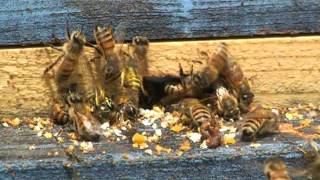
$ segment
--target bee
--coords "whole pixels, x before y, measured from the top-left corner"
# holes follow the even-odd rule
[[[195,129],[201,126],[201,124],[205,122],[210,122],[214,127],[217,124],[209,109],[198,100],[199,99],[193,98],[186,98],[180,101],[178,105],[178,109],[181,113],[180,121],[184,124],[189,126],[191,129]]]
[[[264,170],[264,174],[267,176],[268,180],[291,180],[290,176],[289,178],[287,167],[283,160],[276,158],[271,158],[273,159],[268,159],[265,163]]]
[[[96,26],[94,30],[94,36],[97,44],[99,48],[102,53],[98,53],[98,57],[95,62],[96,71],[98,76],[98,82],[103,82],[103,85],[102,85],[107,92],[107,96],[113,98],[117,93],[120,89],[120,85],[121,81],[120,77],[122,72],[123,65],[119,53],[115,48],[116,43],[116,39],[111,26],[105,27]]]
[[[136,120],[138,115],[138,108],[139,98],[139,94],[138,92],[131,89],[122,88],[117,97],[115,101],[117,106],[117,115],[114,117],[117,118],[113,121],[121,120],[125,120],[127,119],[132,120]]]
[[[129,46],[131,50],[131,55],[136,61],[138,68],[137,66],[137,70],[141,76],[146,76],[144,75],[148,74],[148,62],[147,55],[149,48],[149,41],[147,37],[141,36],[135,36],[134,38],[133,36],[132,42]]]
[[[231,121],[236,120],[239,118],[240,112],[238,106],[238,102],[236,98],[231,94],[229,92],[225,87],[221,86],[220,86],[216,89],[217,103],[217,110],[218,114],[222,116],[225,120],[229,120]]]
[[[177,85],[183,87],[183,92],[180,91],[181,87],[177,87],[171,86],[171,88],[173,87],[177,89],[179,89],[178,93],[174,93],[169,95],[165,97],[161,100],[162,104],[168,104],[184,97],[197,97],[197,98],[202,95],[207,88],[218,79],[220,72],[224,69],[228,56],[227,52],[226,47],[224,44],[220,44],[217,50],[211,57],[207,59],[207,65],[204,67],[199,71],[194,73],[192,69],[190,75],[182,75],[181,72],[184,72],[183,71],[180,64],[180,77],[181,85]]]
[[[83,52],[84,46],[94,47],[89,43],[87,42],[85,37],[81,30],[79,31],[73,31],[70,35],[68,27],[67,29],[68,39],[66,43],[65,42],[62,49],[60,49],[52,46],[52,49],[53,48],[63,53],[52,63],[44,70],[44,75],[45,75],[57,64],[62,60],[63,60],[57,71],[55,78],[56,84],[57,84],[59,93],[66,93],[70,84],[69,80],[77,65],[79,61],[79,59]]]
[[[240,130],[241,132],[241,140],[246,141],[254,141],[257,137],[265,135],[269,133],[273,133],[278,129],[280,121],[279,118],[279,114],[277,111],[266,109],[261,106],[257,106],[254,110],[248,113],[243,117],[244,121]]]
[[[76,92],[72,92],[70,91],[68,96],[67,98],[67,102],[70,107],[69,106],[68,113],[70,118],[73,122],[75,127],[78,138],[82,140],[91,141],[97,141],[100,139],[100,135],[102,134],[99,121],[94,117],[91,111],[91,109],[89,105],[83,101],[83,98]]]
[[[234,60],[232,56],[229,55],[228,59],[227,57],[227,62],[224,69],[221,73],[223,75],[227,82],[232,88],[235,92],[233,93],[236,94],[241,112],[248,112],[249,105],[253,102],[254,95],[252,91],[251,90],[249,83],[242,70],[239,64]]]
[[[165,94],[170,95],[180,94],[184,92],[186,89],[191,88],[192,83],[193,71],[193,66],[191,66],[191,69],[189,74],[184,73],[184,71],[181,64],[179,62],[179,72],[180,82],[170,83],[166,83],[164,86],[164,90],[163,90]]]

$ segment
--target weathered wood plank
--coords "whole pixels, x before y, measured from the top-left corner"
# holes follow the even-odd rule
[[[89,40],[93,40],[92,35],[92,30],[95,25],[100,24],[111,24],[116,27],[120,22],[126,26],[128,39],[135,35],[145,35],[152,39],[174,39],[197,38],[206,38],[240,36],[267,35],[281,34],[320,33],[320,4],[319,0],[299,1],[292,0],[272,1],[254,0],[250,1],[234,0],[221,1],[215,0],[207,0],[203,1],[189,0],[162,1],[150,0],[128,1],[96,0],[89,1],[81,0],[59,0],[55,1],[33,0],[26,1],[16,0],[12,0],[1,3],[0,11],[0,45],[12,45],[35,44],[52,41],[54,37],[65,38],[65,24],[68,19],[71,26],[76,27],[84,26],[86,34],[88,35]]]
[[[228,45],[230,49],[230,53],[236,58],[244,70],[252,85],[253,91],[257,94],[256,98],[259,102],[274,105],[288,105],[298,101],[319,104],[320,92],[320,61],[317,60],[320,58],[320,36],[311,36],[307,37],[281,38],[246,39],[236,40],[224,40]],[[56,59],[59,54],[56,52],[47,48],[24,48],[20,49],[4,49],[0,50],[0,94],[4,94],[0,98],[0,113],[7,115],[36,115],[47,114],[49,111],[50,97],[49,89],[42,77],[43,71],[48,64]],[[191,41],[159,43],[151,43],[150,51],[148,55],[149,59],[149,66],[150,74],[147,76],[163,76],[167,75],[178,76],[178,63],[182,63],[184,67],[188,70],[191,64],[194,64],[197,69],[205,59],[198,52],[203,51],[213,52],[218,44],[221,40],[217,41]],[[81,59],[82,63],[92,57],[92,51],[87,50],[89,52]]]
[[[156,177],[163,179],[198,179],[199,177],[207,179],[243,179],[244,174],[249,179],[261,179],[264,177],[263,172],[263,163],[265,159],[275,156],[283,158],[290,167],[302,167],[304,162],[303,153],[296,148],[307,148],[306,143],[302,139],[283,134],[278,134],[264,138],[258,141],[262,146],[255,148],[250,147],[250,143],[246,143],[240,142],[234,145],[228,147],[222,146],[217,149],[200,149],[197,144],[192,144],[192,149],[185,153],[181,156],[177,156],[174,150],[179,147],[183,140],[180,134],[164,132],[167,138],[161,140],[159,144],[166,144],[166,147],[172,148],[173,152],[169,154],[155,155],[150,156],[139,150],[132,148],[132,144],[127,140],[116,143],[108,141],[104,139],[100,142],[94,144],[95,151],[88,154],[76,153],[83,160],[79,163],[74,163],[69,169],[63,165],[70,162],[62,152],[62,148],[56,144],[52,139],[47,139],[43,137],[38,137],[35,132],[24,126],[19,129],[5,128],[0,128],[0,134],[2,138],[1,144],[0,156],[2,160],[0,163],[0,179],[42,179],[50,177],[50,179],[71,179],[79,177],[82,179],[108,179],[111,177],[114,179],[152,179]],[[66,142],[62,146],[66,147],[71,143],[65,138]],[[29,145],[35,145],[35,149],[29,150]],[[287,142],[287,139],[293,142]],[[56,151],[58,154],[54,155]]]

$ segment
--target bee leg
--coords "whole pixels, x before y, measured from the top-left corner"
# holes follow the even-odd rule
[[[49,43],[43,42],[41,43],[45,46],[49,46],[51,48],[60,52],[63,52],[63,50]]]
[[[103,54],[104,56],[104,54],[101,49],[100,49],[89,42],[86,42],[85,44],[86,46],[94,48],[98,53],[98,54],[102,56]]]
[[[62,61],[62,59],[65,54],[64,53],[62,54],[52,63],[44,70],[44,75],[48,73],[47,72],[53,68],[61,59]]]

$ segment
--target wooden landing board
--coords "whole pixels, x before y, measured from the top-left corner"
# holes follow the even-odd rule
[[[178,75],[178,63],[181,63],[187,70],[193,63],[196,69],[204,62],[200,52],[214,52],[219,42],[226,42],[229,47],[231,53],[236,59],[244,70],[245,74],[249,79],[257,100],[262,103],[272,105],[287,105],[300,102],[307,103],[320,103],[320,36],[307,36],[309,37],[244,39],[238,40],[165,42],[163,43],[151,43],[150,50],[148,55],[150,76]],[[43,71],[47,65],[58,57],[59,53],[47,48],[22,48],[18,49],[0,49],[0,95],[0,114],[9,115],[31,115],[48,114],[50,99],[50,94],[42,76]],[[93,56],[93,51],[89,50],[80,60],[82,63],[89,59]]]
[[[225,1],[213,0],[205,0],[201,1],[193,0],[160,1],[156,0],[141,0],[132,2],[127,0],[116,1],[110,0],[57,0],[53,1],[33,0],[24,1],[18,0],[3,1],[0,8],[0,25],[1,23],[0,46],[13,45],[38,44],[42,42],[51,42],[54,37],[65,38],[65,26],[67,20],[73,29],[83,26],[86,34],[89,40],[93,41],[92,31],[96,24],[117,26],[120,22],[122,29],[126,29],[126,38],[127,40],[136,35],[143,35],[147,36],[151,39],[178,39],[201,38],[211,39],[215,37],[246,36],[284,34],[311,34],[320,32],[320,2],[316,0],[301,1],[291,0],[272,1],[254,0],[247,1],[239,0],[229,0]]]

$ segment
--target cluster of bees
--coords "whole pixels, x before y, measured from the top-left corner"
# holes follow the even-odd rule
[[[278,114],[260,106],[252,106],[254,95],[240,66],[229,53],[226,43],[221,43],[213,54],[207,56],[207,63],[203,68],[196,71],[192,68],[187,74],[180,64],[179,77],[163,77],[160,82],[146,78],[145,74],[148,70],[148,59],[149,39],[143,36],[135,36],[130,44],[116,48],[116,39],[112,27],[98,27],[94,28],[95,46],[87,42],[82,30],[70,32],[67,28],[68,38],[62,49],[54,48],[62,52],[59,58],[47,67],[44,72],[45,76],[58,64],[54,78],[58,91],[58,97],[53,104],[52,110],[54,122],[58,124],[72,124],[80,140],[98,141],[102,133],[99,126],[106,121],[112,124],[125,120],[134,121],[139,117],[139,107],[149,107],[155,105],[163,105],[167,111],[178,111],[181,115],[179,121],[194,131],[199,131],[209,147],[218,147],[222,141],[218,119],[222,117],[226,121],[238,121],[242,115],[241,135],[243,140],[252,141],[257,137],[273,131],[278,128],[279,120]],[[90,92],[84,92],[81,82],[71,81],[74,71],[80,71],[76,68],[85,46],[95,49],[96,57],[87,62],[93,64],[93,86]]]

